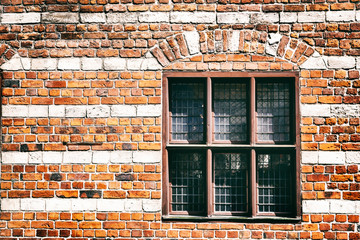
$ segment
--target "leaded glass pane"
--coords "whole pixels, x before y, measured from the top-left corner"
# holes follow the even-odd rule
[[[214,155],[215,181],[215,211],[230,211],[245,212],[247,209],[247,180],[248,158],[247,154],[241,153],[217,153]]]
[[[205,182],[205,154],[198,152],[184,151],[186,152],[171,152],[170,157],[170,168],[169,177],[171,185],[172,195],[172,211],[203,212],[205,207],[205,194],[204,190],[206,185]]]
[[[257,121],[257,137],[259,141],[273,141],[284,142],[290,140],[290,84],[285,82],[257,82],[256,95]]]
[[[216,82],[213,85],[213,101],[215,120],[215,140],[245,141],[247,140],[247,87],[246,83]]]
[[[171,103],[170,101],[171,122],[172,122],[171,131],[172,140],[183,140],[199,142],[204,140],[204,131],[203,127],[204,123],[204,88],[205,88],[203,83],[181,82],[183,83],[171,83],[170,95]]]
[[[286,212],[290,212],[291,204],[291,196],[290,192],[291,186],[291,154],[257,154],[257,172],[258,194],[258,211],[265,213],[271,212],[272,213]]]

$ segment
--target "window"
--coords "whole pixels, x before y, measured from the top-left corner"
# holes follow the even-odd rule
[[[164,218],[184,218],[227,219],[231,218],[244,219],[272,218],[281,219],[300,217],[299,131],[298,74],[293,72],[279,73],[213,73],[164,73],[163,93],[164,112],[163,116],[163,149],[164,153],[163,170],[163,208]]]

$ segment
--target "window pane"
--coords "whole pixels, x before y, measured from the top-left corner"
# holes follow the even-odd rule
[[[241,153],[218,153],[214,155],[215,163],[215,211],[232,211],[245,212],[247,209],[247,179],[248,159],[247,154]]]
[[[205,180],[205,154],[197,152],[185,151],[187,152],[172,152],[169,159],[170,161],[170,168],[169,177],[171,185],[172,195],[172,211],[204,212],[205,202],[205,197],[204,188],[206,187]]]
[[[244,83],[217,82],[213,84],[213,100],[215,120],[215,140],[247,141],[247,85]]]
[[[170,109],[172,115],[171,122],[172,120],[171,132],[173,141],[174,140],[203,141],[204,136],[203,132],[204,132],[203,126],[204,122],[204,84],[200,83],[172,83],[171,86],[171,93],[170,100],[171,98]]]
[[[258,199],[258,210],[263,213],[270,212],[290,212],[291,204],[291,196],[290,192],[291,182],[291,168],[290,166],[291,158],[290,154],[257,154],[257,167]]]
[[[290,84],[288,83],[261,82],[257,84],[256,96],[257,104],[257,136],[259,141],[290,141]]]

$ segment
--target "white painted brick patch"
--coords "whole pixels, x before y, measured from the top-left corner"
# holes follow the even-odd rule
[[[300,161],[304,164],[313,164],[334,165],[340,165],[345,164],[346,160],[346,156],[347,152],[331,151],[302,151],[302,161]]]
[[[340,213],[338,214],[359,213],[360,211],[360,205],[358,201],[344,200],[338,200],[328,199],[326,200],[306,200],[302,201],[302,206],[304,215],[305,214],[309,214],[326,213],[335,214]]]
[[[79,58],[75,57],[71,58],[33,58],[33,59],[24,57],[16,56],[11,59],[1,66],[0,67],[1,69],[10,71],[29,70],[75,70],[79,70],[90,71],[99,70],[103,69],[108,71],[131,70],[158,70],[163,68],[154,57],[150,53],[144,58],[123,58],[119,57],[117,58],[113,57],[109,58]],[[190,50],[191,54],[198,52],[197,47],[191,46]]]
[[[301,104],[301,116],[318,117],[332,117],[330,116],[339,117],[359,117],[360,115],[360,107],[359,105],[351,104]]]
[[[162,112],[161,104],[150,104],[148,105],[90,105],[92,106],[74,105],[29,105],[25,106],[21,105],[2,105],[2,111],[3,117],[62,117],[73,118],[86,117],[93,118],[110,117],[108,116],[117,117],[156,117],[161,116]]]
[[[26,164],[30,163],[35,164],[59,164],[63,163],[70,164],[98,164],[121,163],[129,163],[133,162],[138,163],[160,163],[162,156],[161,151],[72,151],[68,152],[50,151],[37,151],[33,152],[1,152],[1,162],[5,164]]]
[[[4,211],[74,211],[89,211],[110,212],[123,212],[124,210],[127,212],[159,212],[161,209],[161,200],[135,199],[73,199],[53,198],[49,199],[35,198],[37,199],[29,198],[2,198],[1,201],[1,210]]]

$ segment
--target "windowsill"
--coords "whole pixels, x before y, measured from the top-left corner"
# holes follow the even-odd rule
[[[272,222],[276,223],[280,222],[289,223],[296,223],[301,221],[301,217],[288,217],[266,216],[249,217],[243,216],[208,216],[210,217],[204,216],[200,216],[178,215],[164,215],[163,214],[162,219],[166,221],[191,221],[200,222],[221,221],[232,221],[236,222],[253,223],[272,223]]]

